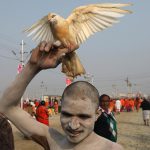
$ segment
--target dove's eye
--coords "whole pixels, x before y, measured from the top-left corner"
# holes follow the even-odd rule
[[[51,17],[53,18],[57,15],[53,15]]]

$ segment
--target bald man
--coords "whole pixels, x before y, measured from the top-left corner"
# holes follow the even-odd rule
[[[36,141],[42,145],[48,145],[45,149],[56,150],[114,150],[122,150],[122,147],[118,144],[112,142],[97,135],[93,132],[94,124],[97,119],[99,115],[98,110],[98,102],[99,94],[96,88],[90,84],[86,82],[82,81],[76,82],[67,87],[64,91],[62,98],[62,105],[60,119],[61,124],[64,131],[66,135],[60,133],[54,129],[50,128],[47,126],[34,120],[30,115],[17,106],[26,88],[32,79],[42,70],[50,68],[54,68],[58,66],[66,53],[67,54],[69,49],[57,47],[52,46],[48,43],[42,42],[34,49],[33,49],[31,57],[27,64],[25,66],[23,70],[16,78],[10,86],[5,90],[1,99],[0,100],[0,111],[4,113],[15,125],[18,129],[22,131],[25,135],[32,138]],[[44,140],[38,140],[42,138]],[[44,141],[44,144],[41,142]]]

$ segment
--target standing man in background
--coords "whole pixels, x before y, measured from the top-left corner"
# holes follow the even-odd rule
[[[141,103],[141,107],[143,112],[143,115],[144,125],[149,126],[150,124],[149,125],[150,115],[150,103],[145,97]]]
[[[100,96],[99,101],[100,106],[102,109],[101,108],[102,113],[99,117],[95,123],[94,129],[95,133],[114,142],[118,141],[117,140],[117,123],[111,108],[110,109],[110,104],[111,100],[109,96],[105,94],[104,94]]]

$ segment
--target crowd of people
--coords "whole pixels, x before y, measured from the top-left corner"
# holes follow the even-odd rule
[[[115,118],[115,115],[117,115],[121,113],[122,112],[132,112],[134,111],[139,112],[140,107],[142,108],[143,112],[143,117],[144,125],[149,126],[150,108],[150,103],[147,99],[138,97],[134,98],[118,98],[116,99],[109,97],[109,95],[104,94],[99,97],[99,110],[101,113],[101,114],[96,121],[94,127],[94,132],[99,135],[113,142],[117,142],[117,133],[118,135],[117,128],[117,122]],[[44,100],[39,101],[35,99],[36,100],[30,100],[28,101],[24,100],[23,107],[23,109],[29,113],[32,117],[36,118],[36,120],[48,126],[50,126],[49,117],[50,117],[59,113],[58,108],[61,107],[56,99],[52,101],[50,100],[42,101]]]
[[[112,98],[105,94],[104,94],[100,96],[99,101],[99,108],[101,112],[101,114],[100,116],[95,123],[94,130],[97,134],[114,142],[117,142],[117,123],[115,117],[115,115],[119,114],[122,112],[131,112],[135,111],[139,112],[140,107],[142,108],[143,112],[143,116],[144,124],[148,126],[149,126],[149,118],[150,112],[149,114],[150,107],[149,109],[150,102],[149,102],[144,98],[137,97],[133,98],[118,98],[116,99]],[[53,101],[49,100],[36,100],[38,99],[30,100],[24,100],[23,103],[23,109],[27,112],[34,118],[38,121],[49,126],[50,126],[49,117],[51,117],[58,114],[59,112],[59,107],[61,110],[60,102],[57,101],[59,100],[54,99]]]
[[[140,107],[142,108],[143,112],[143,116],[144,124],[148,126],[149,126],[150,108],[150,102],[144,98],[138,98],[140,97],[132,98],[124,98],[116,99],[109,97],[109,95],[104,94],[99,97],[99,110],[101,113],[101,114],[96,121],[94,127],[94,132],[99,135],[113,142],[117,142],[117,133],[118,135],[117,128],[117,122],[115,118],[115,115],[119,114],[122,112],[130,112],[134,111],[139,112]],[[61,107],[56,99],[52,101],[50,100],[42,101],[44,100],[39,101],[36,99],[34,100],[30,100],[28,101],[24,100],[23,107],[23,109],[29,113],[32,117],[36,118],[36,120],[48,126],[50,126],[49,117],[50,117],[59,113],[58,108]]]
[[[143,100],[144,99],[139,97],[131,98],[120,98],[115,99],[110,97],[109,104],[109,110],[110,110],[116,114],[120,114],[122,112],[129,112],[136,111],[138,112],[141,106],[141,104]],[[37,114],[36,109],[41,105],[45,106],[48,115],[51,116],[55,115],[59,113],[60,105],[60,101],[59,103],[57,99],[53,100],[53,102],[49,100],[43,100],[32,99],[28,100],[24,100],[23,103],[23,109],[29,113],[30,115],[34,117],[38,115]],[[45,104],[42,104],[43,103]]]
[[[126,111],[126,112],[130,112],[136,110],[138,113],[142,100],[142,98],[138,97],[134,98],[130,98],[126,97],[128,98],[113,99],[112,98],[110,104],[111,110],[112,110],[118,114],[121,112]]]
[[[23,100],[23,109],[27,112],[34,118],[38,121],[45,124],[49,126],[50,125],[49,122],[49,117],[52,117],[53,115],[57,115],[59,111],[59,107],[60,107],[58,102],[59,101],[55,99],[53,102],[53,104],[51,101],[45,100],[47,101],[41,100],[33,99],[35,100],[28,99],[30,100]]]

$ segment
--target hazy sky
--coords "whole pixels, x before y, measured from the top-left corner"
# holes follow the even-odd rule
[[[94,3],[104,3],[108,2],[117,3],[133,3],[133,6],[124,8],[133,11],[133,14],[126,15],[125,17],[121,18],[119,23],[110,28],[98,33],[91,37],[84,43],[80,47],[77,52],[87,72],[94,76],[94,84],[98,89],[100,93],[107,93],[111,95],[116,91],[123,93],[127,93],[127,88],[125,80],[128,77],[133,86],[132,87],[133,92],[140,91],[147,94],[150,94],[150,66],[149,68],[150,60],[150,12],[149,8],[150,4],[150,0],[52,0],[27,0],[23,1],[17,0],[1,0],[0,9],[0,84],[0,94],[15,77],[16,75],[18,62],[17,57],[20,57],[21,41],[22,39],[26,43],[24,46],[24,51],[29,53],[31,49],[35,47],[37,43],[31,41],[31,38],[27,38],[22,32],[22,30],[29,26],[42,17],[50,12],[55,12],[66,18],[71,12],[75,8],[79,6]],[[35,78],[27,89],[25,97],[28,93],[30,97],[41,95],[42,91],[45,94],[61,94],[65,86],[65,75],[61,73],[61,65],[58,69],[43,71]],[[41,83],[43,81],[45,87],[41,88]],[[12,53],[12,50],[16,52],[17,56]],[[28,55],[24,54],[24,60]],[[84,77],[76,79],[79,80]]]

